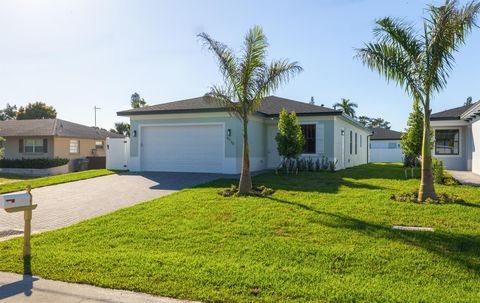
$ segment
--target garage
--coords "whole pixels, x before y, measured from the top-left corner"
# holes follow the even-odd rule
[[[224,149],[224,126],[221,124],[208,124],[178,125],[171,125],[145,126],[141,128],[141,139],[140,143],[141,155],[141,170],[146,171],[190,172],[199,172],[220,173],[223,171]]]

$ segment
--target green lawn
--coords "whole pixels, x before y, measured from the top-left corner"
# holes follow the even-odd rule
[[[34,179],[35,177],[28,176],[22,175],[8,174],[0,173],[0,185],[4,185],[3,184],[15,182],[30,179]]]
[[[480,188],[461,186],[437,186],[438,191],[458,194],[467,201],[463,204],[432,205],[392,202],[389,198],[392,193],[415,189],[419,180],[404,180],[403,169],[397,165],[369,165],[335,173],[302,173],[298,176],[277,175],[270,173],[256,176],[253,183],[266,185],[278,190],[271,198],[224,198],[218,195],[219,188],[229,185],[232,180],[222,180],[180,192],[55,231],[34,235],[32,242],[32,272],[45,278],[133,290],[159,295],[210,302],[421,302],[480,302]],[[22,272],[21,237],[0,243],[0,270]],[[432,226],[436,233],[392,231],[391,225]]]
[[[108,175],[117,173],[116,171],[104,169],[97,169],[95,170],[90,170],[59,175],[53,176],[30,179],[26,179],[29,177],[21,177],[28,180],[24,180],[4,183],[0,184],[0,194],[24,190],[28,184],[33,188],[35,188],[64,183],[86,179],[102,176]]]

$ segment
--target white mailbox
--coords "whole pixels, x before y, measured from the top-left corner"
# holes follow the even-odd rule
[[[0,208],[7,209],[31,205],[31,197],[29,193],[25,191],[26,192],[22,192],[7,194],[2,195],[0,201]]]

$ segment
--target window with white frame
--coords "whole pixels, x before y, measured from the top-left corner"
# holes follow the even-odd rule
[[[27,153],[43,153],[44,151],[44,140],[42,139],[25,139],[24,142],[24,152]]]
[[[95,148],[98,149],[104,149],[104,141],[96,141],[95,144]]]
[[[388,145],[388,149],[396,149],[397,147],[397,143],[393,142],[389,142]]]
[[[70,140],[69,149],[70,154],[78,154],[80,150],[79,151],[80,145],[79,147],[80,143],[79,140]]]
[[[439,129],[435,131],[435,155],[459,155],[459,129]]]

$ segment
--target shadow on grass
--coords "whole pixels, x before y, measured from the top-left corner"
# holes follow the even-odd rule
[[[322,222],[323,225],[335,228],[341,228],[364,233],[371,237],[378,238],[383,238],[401,242],[428,250],[442,257],[447,258],[458,263],[464,267],[475,272],[476,274],[480,274],[480,237],[474,237],[467,235],[446,233],[442,232],[422,232],[398,230],[394,230],[389,227],[369,222],[352,217],[318,210],[307,205],[303,204],[279,199],[272,197],[268,197],[269,200],[298,207],[304,210],[320,215],[330,217],[335,219],[335,223],[327,222]]]

